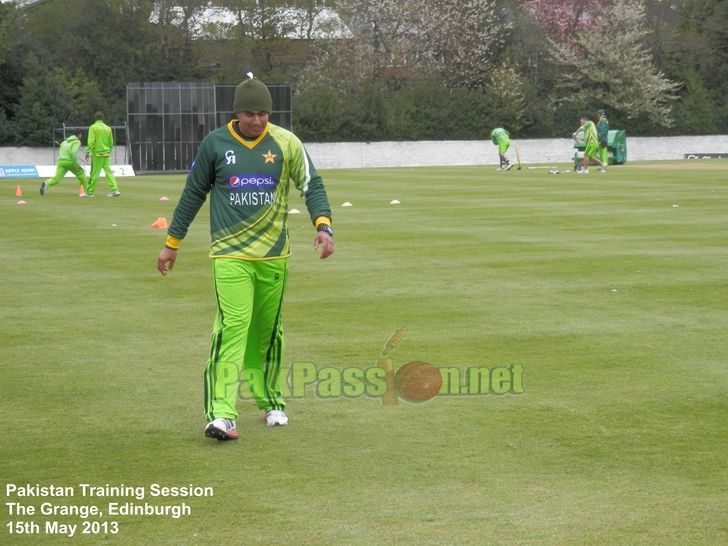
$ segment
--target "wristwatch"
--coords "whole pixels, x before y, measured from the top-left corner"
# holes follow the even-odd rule
[[[333,236],[333,229],[329,225],[322,223],[316,227],[317,232],[321,232],[322,231],[328,233],[332,238]]]

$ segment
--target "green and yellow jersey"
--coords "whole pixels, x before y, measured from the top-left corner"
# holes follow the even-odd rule
[[[510,140],[510,136],[507,130],[503,128],[495,128],[491,133],[490,137],[493,144],[498,145],[502,143]]]
[[[89,127],[87,142],[87,151],[90,156],[110,156],[112,150],[114,145],[113,134],[112,129],[101,120],[98,120]]]
[[[74,163],[78,163],[77,153],[82,143],[76,135],[71,135],[61,143],[59,149],[58,161],[61,161]]]
[[[249,260],[263,260],[287,257],[291,252],[287,228],[288,200],[290,181],[300,191],[313,224],[330,224],[331,212],[324,185],[299,139],[290,131],[270,123],[256,140],[246,140],[237,129],[237,120],[232,120],[227,125],[212,132],[203,140],[191,169],[168,231],[167,246],[177,248],[203,203],[210,195],[210,208],[211,258],[228,257]]]
[[[586,147],[593,144],[598,144],[598,140],[596,127],[593,121],[589,120],[584,123],[576,132],[583,132],[584,138],[584,143]]]

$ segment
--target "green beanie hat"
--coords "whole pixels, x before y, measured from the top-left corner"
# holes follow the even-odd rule
[[[252,73],[248,73],[249,78],[240,83],[236,88],[234,95],[233,109],[234,113],[245,112],[254,112],[261,111],[270,113],[272,110],[272,98],[268,89],[264,83],[253,77]]]

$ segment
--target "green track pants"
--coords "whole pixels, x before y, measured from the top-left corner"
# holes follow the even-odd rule
[[[56,167],[56,171],[54,176],[46,181],[47,186],[50,187],[58,184],[65,176],[68,171],[71,171],[77,178],[84,187],[85,191],[87,184],[87,180],[84,172],[81,166],[76,162],[67,160],[59,160]]]
[[[91,156],[91,163],[90,174],[87,186],[87,190],[90,195],[93,195],[102,170],[104,171],[107,183],[111,191],[115,191],[118,190],[118,185],[113,173],[109,156]]]
[[[601,146],[600,144],[599,149],[599,158],[602,162],[604,166],[607,166],[608,162],[608,147],[606,146]]]
[[[235,419],[237,415],[236,404],[242,381],[246,382],[259,409],[266,411],[274,409],[282,410],[285,406],[279,385],[283,354],[284,339],[281,321],[281,312],[287,274],[287,259],[248,261],[229,258],[214,258],[212,262],[217,311],[213,329],[210,356],[204,372],[204,393],[205,415],[208,421],[217,418]]]

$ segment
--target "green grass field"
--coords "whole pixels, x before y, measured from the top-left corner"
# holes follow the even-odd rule
[[[210,273],[206,206],[193,225],[172,274],[165,279],[154,269],[165,231],[149,227],[161,215],[170,219],[185,177],[145,176],[120,180],[121,199],[98,198],[79,200],[74,178],[38,196],[38,181],[0,180],[0,262],[2,266],[0,312],[0,384],[2,520],[0,543],[69,543],[69,539],[46,534],[46,522],[82,524],[82,517],[39,513],[72,505],[98,506],[105,515],[93,518],[100,535],[76,533],[71,542],[116,544],[385,545],[521,544],[526,545],[708,545],[728,542],[726,369],[728,314],[726,222],[728,162],[634,163],[586,176],[547,174],[546,168],[498,173],[493,167],[429,168],[323,171],[334,213],[336,254],[323,262],[312,249],[313,232],[299,196],[292,192],[290,205],[305,212],[289,220],[294,249],[285,312],[286,364],[307,363],[326,371],[373,368],[386,341],[402,326],[407,332],[392,356],[396,367],[415,360],[464,371],[523,366],[523,393],[441,394],[426,402],[383,405],[381,397],[325,395],[316,382],[289,404],[290,427],[265,428],[250,399],[238,402],[240,441],[221,443],[203,438],[202,380],[214,310]],[[109,516],[108,502],[190,507],[186,516]],[[146,498],[81,497],[80,484],[144,487]],[[152,485],[213,487],[212,497],[150,498]],[[74,487],[74,497],[18,497],[6,484]],[[15,185],[22,186],[26,205],[16,205]],[[9,503],[20,503],[27,512],[11,516]]]

